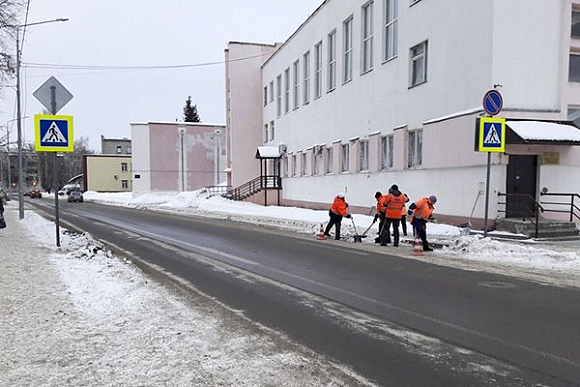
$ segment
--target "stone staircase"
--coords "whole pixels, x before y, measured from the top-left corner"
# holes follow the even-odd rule
[[[543,219],[539,219],[538,228],[538,234],[537,238],[542,239],[565,240],[573,240],[580,239],[580,231],[574,222]],[[524,234],[531,238],[535,238],[536,227],[534,223],[528,219],[523,220],[520,218],[505,218],[501,219],[497,219],[495,225],[496,230],[509,232],[519,234]]]

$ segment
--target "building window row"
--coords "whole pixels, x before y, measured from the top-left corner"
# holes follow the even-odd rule
[[[371,168],[370,162],[372,157],[379,157],[375,161],[379,171],[393,170],[394,164],[394,135],[390,134],[379,137],[377,142],[378,152],[373,155],[371,152],[370,141],[366,139],[349,141],[338,146],[339,153],[337,161],[338,165],[337,173],[350,173],[352,169],[361,172],[369,172]],[[327,146],[317,145],[312,148],[310,159],[307,155],[310,151],[299,151],[288,156],[284,156],[282,162],[282,177],[299,176],[321,176],[327,174],[333,174],[335,171],[334,146]],[[422,166],[422,150],[423,129],[415,129],[407,132],[406,150],[401,145],[401,151],[405,150],[406,160],[405,169],[415,169]],[[351,167],[351,157],[354,162]],[[306,164],[309,159],[311,164]]]

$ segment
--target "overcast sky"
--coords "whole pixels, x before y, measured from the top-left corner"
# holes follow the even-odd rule
[[[323,0],[163,0],[31,0],[28,23],[64,17],[70,18],[68,22],[34,26],[27,29],[22,58],[24,63],[43,64],[112,66],[143,66],[197,64],[223,61],[227,41],[244,41],[270,43],[286,40],[311,13],[321,4]],[[75,139],[81,136],[90,137],[90,147],[100,153],[100,135],[110,138],[130,137],[130,122],[182,120],[185,99],[190,95],[203,122],[225,124],[224,64],[179,69],[119,70],[115,71],[23,68],[22,96],[24,121],[24,137],[26,141],[34,141],[34,114],[42,113],[43,107],[31,94],[53,74],[75,97],[58,113],[74,116]],[[14,89],[4,88],[0,103],[0,126],[16,117]],[[16,122],[9,122],[11,141],[16,141]]]

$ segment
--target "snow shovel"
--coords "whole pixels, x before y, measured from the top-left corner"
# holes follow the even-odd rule
[[[365,238],[367,237],[367,233],[370,229],[376,222],[376,220],[373,220],[373,221],[369,227],[365,230],[361,236],[361,238]]]
[[[357,233],[356,224],[355,226],[354,220],[351,216],[351,220],[353,225],[355,235],[354,236],[354,243],[362,243],[362,236]]]

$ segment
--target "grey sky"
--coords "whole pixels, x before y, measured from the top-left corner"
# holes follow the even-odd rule
[[[215,0],[209,1],[188,0],[31,0],[29,23],[68,16],[69,22],[42,25],[29,28],[23,50],[23,62],[37,64],[146,66],[192,64],[224,61],[223,51],[228,41],[246,41],[270,43],[285,40],[320,4],[323,0]],[[52,74],[74,95],[74,99],[58,113],[74,116],[75,138],[89,135],[91,148],[100,152],[100,137],[130,137],[129,122],[181,119],[184,101],[190,94],[203,122],[225,124],[224,64],[210,66],[176,69],[134,70],[113,71],[23,68],[23,114],[31,117],[24,120],[25,139],[33,142],[34,130],[33,114],[42,113],[42,107],[31,94]],[[4,89],[0,105],[0,126],[15,117],[15,92],[11,89]],[[16,141],[16,124],[10,122],[11,141]]]

